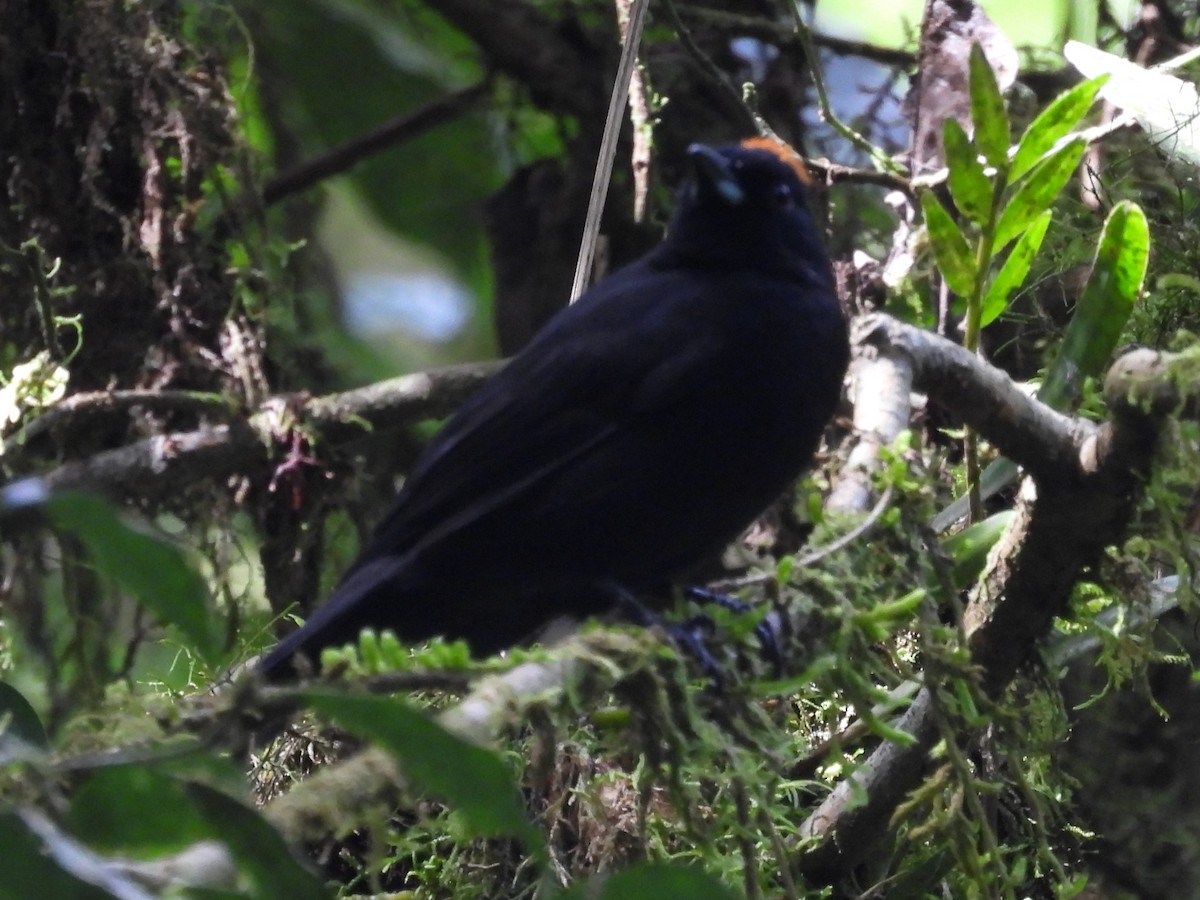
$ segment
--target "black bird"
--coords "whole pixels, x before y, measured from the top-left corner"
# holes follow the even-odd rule
[[[325,605],[263,658],[260,670],[268,677],[289,677],[297,652],[315,660],[322,648],[353,641],[363,627],[392,628],[403,640],[418,641],[436,635],[464,639],[481,655],[518,643],[559,614],[589,615],[610,608],[619,594],[660,587],[737,536],[807,465],[838,400],[848,360],[847,330],[819,229],[808,209],[799,165],[756,139],[738,147],[690,146],[693,175],[682,187],[666,239],[649,254],[603,281],[551,320],[522,352],[466,402],[431,442],[372,538]]]

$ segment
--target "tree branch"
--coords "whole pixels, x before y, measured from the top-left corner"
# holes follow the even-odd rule
[[[1063,415],[1024,393],[1006,373],[982,361],[964,348],[932,333],[902,323],[884,314],[871,314],[855,322],[853,342],[864,347],[887,348],[888,353],[902,352],[913,361],[915,386],[955,412],[1007,456],[1039,478],[1070,477],[1078,472],[1080,448],[1084,438],[1095,431],[1090,423]]]
[[[365,159],[395,145],[414,138],[463,113],[490,90],[490,79],[485,79],[477,84],[435,100],[410,113],[398,116],[369,132],[346,142],[317,157],[302,162],[270,179],[263,189],[263,201],[265,205],[271,205],[293,194],[303,191],[328,178],[346,171]]]
[[[314,398],[299,396],[269,398],[249,420],[199,430],[157,436],[56,468],[43,477],[49,489],[91,489],[127,498],[155,498],[174,492],[200,479],[223,477],[268,463],[272,444],[282,437],[287,416],[316,439],[340,443],[375,428],[389,428],[448,415],[478,386],[500,368],[503,363],[471,363],[402,376],[345,392]]]
[[[804,48],[793,25],[773,20],[764,16],[748,16],[712,8],[681,4],[679,10],[681,15],[737,35],[757,38],[772,44],[781,50],[802,53]],[[857,55],[885,65],[910,68],[916,65],[916,55],[911,52],[814,33],[813,42],[818,46],[839,55]]]
[[[136,389],[117,391],[93,391],[78,393],[65,398],[18,429],[12,437],[6,439],[6,451],[0,454],[0,465],[10,463],[21,456],[25,445],[48,433],[64,427],[78,428],[100,418],[116,414],[125,414],[137,409],[174,413],[188,412],[203,415],[207,414],[226,420],[236,413],[237,405],[227,397],[216,393],[189,391]]]
[[[851,452],[826,505],[829,510],[848,513],[865,512],[870,507],[872,478],[876,470],[879,451],[892,443],[909,424],[911,410],[910,401],[913,379],[913,364],[910,356],[888,344],[871,344],[858,340],[856,331],[856,356],[851,372],[854,400],[853,425],[857,443]]]
[[[552,702],[591,673],[611,684],[613,672],[621,669],[619,658],[645,659],[649,642],[657,643],[657,638],[612,632],[594,632],[577,636],[548,651],[543,659],[523,663],[504,673],[482,679],[471,693],[436,716],[439,725],[462,740],[481,745],[493,743],[506,727],[527,721],[531,706]],[[323,840],[345,827],[345,811],[402,807],[410,784],[397,758],[379,747],[369,747],[346,759],[322,768],[263,806],[263,814],[293,847]],[[182,863],[204,847],[204,868],[189,867],[187,883],[193,886],[219,886],[237,864],[224,846],[215,854],[205,841],[173,855],[140,864],[138,874],[145,882],[161,888],[171,884]],[[276,709],[293,705],[289,698],[305,689],[263,687],[245,679],[232,689],[234,716],[241,717],[240,709]]]
[[[1138,350],[1114,364],[1105,386],[1113,417],[1099,429],[1058,415],[1019,392],[1005,376],[943,339],[877,315],[860,330],[860,337],[883,347],[899,346],[912,357],[921,385],[1011,456],[1020,453],[1034,477],[1023,483],[1014,520],[988,558],[990,562],[965,609],[964,624],[973,665],[979,669],[983,690],[997,698],[1051,627],[1054,618],[1066,612],[1072,591],[1083,570],[1123,539],[1153,457],[1162,416],[1184,404],[1183,394],[1200,395],[1200,381],[1181,389],[1181,371],[1195,371],[1194,362]],[[887,833],[896,805],[922,779],[937,732],[933,698],[925,687],[899,725],[916,739],[910,747],[883,744],[807,819],[802,832],[816,843],[805,849],[800,864],[808,876],[826,884],[845,875]],[[1051,461],[1043,465],[1027,454],[1046,452]],[[867,801],[851,809],[849,797],[861,798],[866,791]]]
[[[325,838],[343,825],[345,810],[400,807],[408,782],[398,761],[389,752],[373,746],[337,764],[323,768],[265,806],[263,813],[293,846]],[[505,673],[486,678],[467,696],[437,716],[438,724],[456,736],[474,744],[488,745],[509,725],[523,721],[531,704],[550,702],[597,665],[598,654],[611,654],[614,635],[596,634],[610,647],[597,646],[591,635],[578,637],[551,651],[545,660],[523,663]]]

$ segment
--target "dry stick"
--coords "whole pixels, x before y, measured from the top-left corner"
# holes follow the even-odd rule
[[[638,223],[644,222],[648,200],[652,151],[652,125],[646,81],[646,71],[635,64],[630,75],[629,103],[632,138],[631,166],[634,183],[634,220]],[[618,12],[623,39],[627,41],[630,4],[627,0],[617,0]]]
[[[835,163],[823,158],[816,159],[806,158],[806,166],[828,183],[848,183],[872,185],[902,192],[910,198],[915,197],[913,181],[899,174],[871,169],[863,169]],[[945,172],[942,179],[949,175]]]
[[[649,0],[632,0],[621,56],[610,99],[604,131],[591,191],[588,209],[570,296],[570,302],[577,300],[587,287],[592,267],[602,214],[606,199],[625,106],[627,102],[631,77],[635,66]]]
[[[413,112],[399,116],[365,134],[344,143],[317,157],[304,161],[269,180],[263,191],[263,202],[269,206],[290,195],[308,189],[323,180],[346,171],[361,161],[390,147],[415,137],[458,116],[486,94],[490,88],[490,81],[485,79],[477,84],[433,101]]]

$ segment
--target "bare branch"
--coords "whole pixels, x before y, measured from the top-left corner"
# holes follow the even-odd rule
[[[1022,391],[1004,372],[990,365],[962,347],[932,333],[902,323],[884,314],[873,314],[856,321],[853,338],[856,344],[902,352],[913,361],[915,386],[938,400],[992,442],[999,450],[1035,476],[1048,478],[1071,477],[1078,473],[1079,450],[1084,438],[1095,432],[1090,423],[1062,415]]]
[[[828,510],[843,512],[865,512],[871,503],[871,483],[880,449],[890,445],[909,424],[911,411],[910,400],[913,378],[913,364],[910,357],[889,344],[877,345],[856,342],[856,357],[851,373],[854,397],[854,429],[858,442],[851,453],[826,504]]]
[[[803,46],[792,25],[762,16],[749,16],[690,4],[680,6],[680,15],[734,33],[767,41],[784,51],[803,52]],[[839,55],[857,55],[887,65],[909,68],[916,64],[916,56],[911,52],[815,33],[811,36],[815,45]]]
[[[290,195],[303,191],[328,178],[348,170],[361,161],[386,149],[411,139],[462,114],[490,90],[490,81],[486,79],[474,85],[433,101],[413,112],[398,116],[369,132],[344,143],[317,157],[304,161],[269,180],[263,190],[263,203],[269,206]]]
[[[20,455],[23,445],[62,426],[78,427],[96,418],[142,409],[147,411],[181,413],[186,412],[211,415],[223,419],[229,419],[236,411],[236,405],[228,398],[220,394],[206,392],[140,389],[136,390],[82,392],[67,397],[30,421],[6,440],[7,450],[0,457],[0,463],[5,463]]]
[[[297,396],[270,398],[249,420],[194,431],[161,435],[61,466],[43,477],[50,489],[91,489],[126,497],[150,498],[174,492],[197,480],[231,475],[266,463],[285,414],[317,438],[333,442],[345,441],[371,429],[393,427],[449,414],[482,382],[501,367],[502,363],[472,363],[407,375],[341,393],[312,398]]]

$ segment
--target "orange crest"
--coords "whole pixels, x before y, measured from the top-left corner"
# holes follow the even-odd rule
[[[739,145],[744,148],[764,150],[774,155],[794,170],[802,183],[807,186],[811,187],[813,182],[803,159],[790,145],[776,138],[761,136],[744,139]]]

